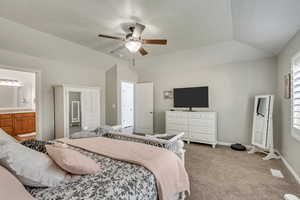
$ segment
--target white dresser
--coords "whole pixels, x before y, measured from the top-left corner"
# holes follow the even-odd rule
[[[215,146],[217,143],[217,112],[199,112],[177,111],[166,111],[166,133],[171,134],[177,134],[181,132],[185,132],[184,139],[188,142],[196,142],[210,144],[215,148]]]

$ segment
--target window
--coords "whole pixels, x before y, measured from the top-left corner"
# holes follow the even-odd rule
[[[296,139],[300,140],[300,56],[298,56],[293,59],[292,66],[292,81],[291,85],[292,93],[292,134]]]

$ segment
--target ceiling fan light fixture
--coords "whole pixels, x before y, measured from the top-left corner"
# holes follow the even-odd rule
[[[125,43],[125,47],[132,53],[135,53],[141,48],[142,44],[140,41],[129,41]]]

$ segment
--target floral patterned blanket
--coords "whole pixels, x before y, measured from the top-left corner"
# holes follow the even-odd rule
[[[157,193],[154,175],[147,169],[141,166],[121,161],[116,160],[93,153],[74,147],[71,148],[77,150],[95,160],[102,170],[102,171],[94,175],[77,176],[73,176],[72,179],[65,183],[61,183],[59,186],[50,188],[33,188],[27,187],[26,189],[30,192],[32,196],[39,200],[157,200]]]

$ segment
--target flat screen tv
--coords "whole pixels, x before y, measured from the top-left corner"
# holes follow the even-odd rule
[[[174,107],[185,107],[190,109],[191,111],[193,107],[196,108],[208,108],[209,106],[209,91],[208,87],[191,87],[189,88],[176,88],[173,90],[174,98]]]

